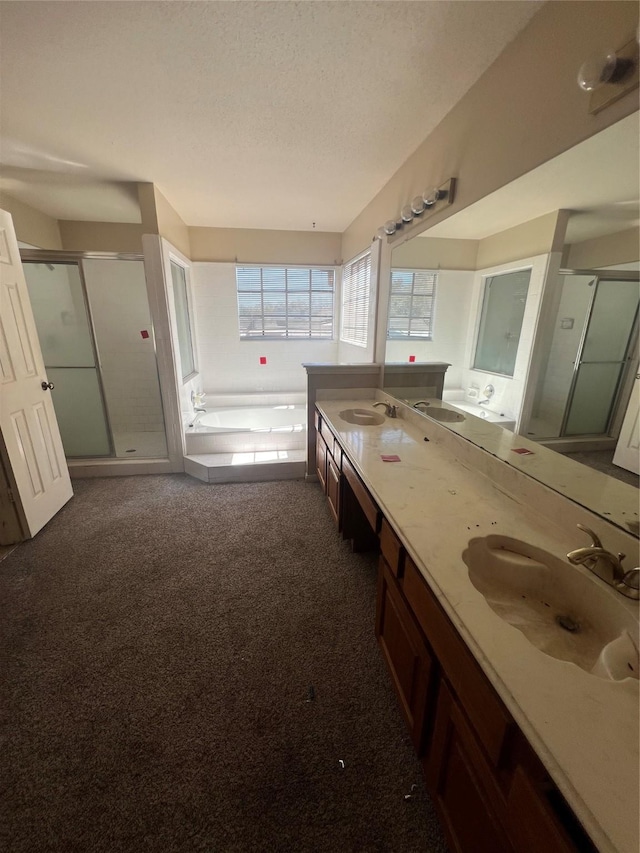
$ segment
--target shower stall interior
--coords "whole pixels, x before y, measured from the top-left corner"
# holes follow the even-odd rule
[[[48,378],[65,453],[68,459],[133,458],[163,458],[168,455],[154,341],[142,256],[61,252],[21,249],[22,262]]]
[[[640,274],[636,272],[585,270],[561,270],[559,277],[559,302],[551,341],[539,379],[527,434],[538,439],[555,438],[615,436],[627,403],[631,387],[629,377],[637,357],[639,289]]]

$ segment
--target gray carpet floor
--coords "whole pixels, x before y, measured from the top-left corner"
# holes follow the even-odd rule
[[[76,481],[74,498],[33,541],[21,545],[0,562],[2,666],[0,781],[0,844],[7,853],[154,851],[383,851],[440,853],[447,850],[423,786],[421,773],[374,637],[376,561],[370,556],[354,555],[339,538],[318,485],[300,481],[216,486],[177,475]]]

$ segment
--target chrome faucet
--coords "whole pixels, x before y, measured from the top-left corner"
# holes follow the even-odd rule
[[[392,418],[397,418],[397,408],[394,404],[393,406],[388,400],[384,402],[378,402],[373,404],[374,407],[381,406],[385,407],[385,413],[387,417]]]
[[[600,539],[593,531],[579,523],[577,527],[591,537],[593,545],[570,551],[567,555],[567,559],[574,565],[581,564],[591,571],[622,594],[631,599],[638,600],[640,596],[640,567],[625,572],[622,562],[626,555],[619,552],[617,556],[604,548]]]
[[[417,408],[419,406],[429,406],[431,402],[427,401],[418,401],[412,405],[414,406],[412,407]]]
[[[206,414],[206,408],[198,406],[194,406],[194,415],[191,420],[192,421],[188,424],[189,428],[190,428],[195,426],[198,419],[201,414]]]

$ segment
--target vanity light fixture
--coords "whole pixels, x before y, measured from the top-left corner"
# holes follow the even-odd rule
[[[431,187],[422,194],[414,197],[410,204],[403,205],[399,218],[387,220],[376,232],[375,239],[384,240],[386,236],[390,237],[410,223],[416,218],[428,214],[436,205],[439,201],[444,200],[450,205],[453,201],[455,178],[451,178],[439,187]]]
[[[638,86],[639,82],[638,65],[638,40],[633,38],[618,50],[606,50],[590,57],[580,67],[577,77],[578,86],[591,95],[589,112],[593,114],[597,113]]]

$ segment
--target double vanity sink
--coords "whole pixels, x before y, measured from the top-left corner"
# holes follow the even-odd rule
[[[435,422],[445,408],[434,407],[425,417],[401,405],[396,418],[382,405],[367,401],[324,401],[317,405],[353,467],[468,648],[598,848],[609,853],[636,853],[638,846],[638,602],[626,598],[582,564],[574,565],[566,557],[583,539],[576,526],[587,522],[599,531],[608,550],[630,553],[627,564],[636,566],[634,544],[627,535],[591,516],[587,511]]]

